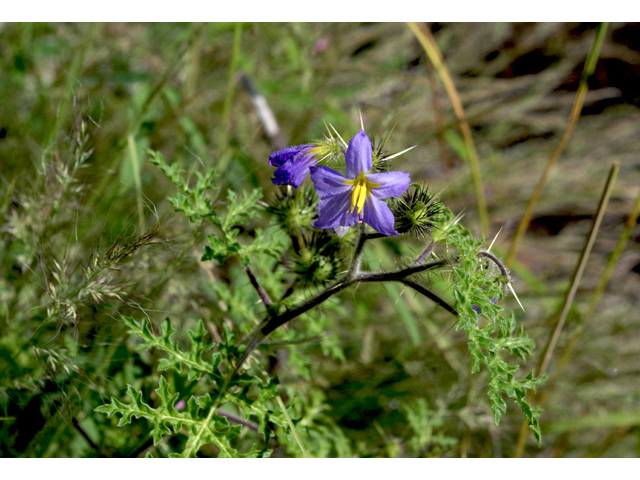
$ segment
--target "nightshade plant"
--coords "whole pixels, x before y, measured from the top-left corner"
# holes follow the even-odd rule
[[[299,332],[278,328],[320,306],[343,291],[361,284],[394,282],[412,290],[445,311],[456,321],[455,328],[466,332],[472,362],[471,373],[487,370],[487,391],[497,425],[506,409],[505,395],[516,402],[540,443],[539,410],[528,405],[525,395],[545,379],[517,376],[519,366],[508,361],[510,353],[525,361],[534,347],[512,315],[503,318],[499,300],[510,284],[508,273],[496,255],[482,249],[483,239],[475,239],[456,217],[421,185],[410,185],[409,173],[388,170],[390,161],[399,154],[386,156],[383,140],[375,149],[363,129],[346,144],[339,135],[278,151],[269,156],[269,165],[277,167],[272,181],[279,190],[264,204],[260,190],[239,195],[232,191],[222,192],[215,169],[197,175],[196,183],[189,183],[178,166],[167,164],[160,153],[149,151],[153,161],[180,191],[168,201],[197,225],[212,224],[216,233],[207,235],[202,262],[214,261],[222,272],[241,265],[259,300],[253,305],[228,283],[216,283],[215,296],[226,306],[229,319],[216,342],[210,340],[202,320],[189,333],[190,347],[184,351],[172,337],[176,331],[168,318],[156,334],[149,319],[123,318],[131,335],[141,338],[140,350],[156,349],[164,355],[157,370],[163,372],[156,391],[160,406],[146,404],[141,392],[129,385],[127,403],[115,398],[96,410],[119,419],[118,425],[129,424],[134,417],[148,419],[154,444],[179,435],[173,454],[189,458],[211,444],[219,457],[267,456],[272,435],[288,444],[294,454],[307,455],[299,428],[318,445],[315,455],[354,455],[330,417],[316,413],[296,426],[280,398],[278,378],[266,369],[263,355],[270,345],[290,345],[304,341]],[[415,258],[398,259],[399,268],[393,271],[368,270],[363,260],[366,244],[386,237],[413,234],[423,242],[422,253]],[[308,336],[319,338],[327,355],[342,356],[341,350],[322,334],[331,324],[326,317],[304,316],[304,322],[296,322]],[[406,406],[407,418],[418,436],[408,444],[419,450],[426,442],[420,425],[443,425],[442,419],[430,424],[426,418],[431,414],[423,400],[414,408]],[[171,371],[186,375],[193,394],[178,403],[179,394],[165,376]],[[427,276],[437,271],[451,280],[450,300],[430,288]],[[250,226],[251,220],[267,211],[276,224],[268,236],[261,230]],[[250,426],[259,433],[259,440],[247,441],[241,434],[243,426]],[[322,411],[303,404],[312,398],[298,402],[296,413]],[[345,175],[319,162],[336,163],[344,161]],[[439,436],[442,447],[456,441]],[[302,184],[309,173],[314,188]],[[267,289],[260,277],[269,278]],[[251,236],[240,234],[251,227]]]

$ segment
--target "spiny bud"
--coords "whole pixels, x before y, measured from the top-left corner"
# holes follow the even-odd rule
[[[435,225],[436,217],[443,211],[443,204],[432,195],[428,193],[426,188],[416,184],[412,184],[413,189],[409,189],[400,197],[394,202],[391,208],[396,220],[395,223],[395,229],[400,233],[413,233],[418,237],[430,234],[432,229]]]
[[[338,274],[344,269],[344,261],[340,254],[341,243],[338,238],[324,231],[316,231],[309,235],[302,236],[302,245],[294,246],[294,254],[291,269],[306,286],[316,286],[323,285],[337,278]]]
[[[323,161],[327,164],[333,163],[343,158],[344,152],[344,148],[340,142],[341,140],[330,135],[321,139],[311,142],[311,145],[315,145],[314,152],[319,159],[319,161]]]
[[[289,192],[283,189],[276,194],[268,203],[267,209],[270,213],[274,214],[278,222],[287,233],[293,237],[296,237],[302,229],[309,229],[310,224],[317,218],[319,200],[313,189],[303,187],[295,190],[288,188],[294,191]]]

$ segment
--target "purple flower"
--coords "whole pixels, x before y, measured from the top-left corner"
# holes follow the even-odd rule
[[[272,180],[273,184],[278,185],[292,185],[297,189],[309,172],[309,168],[316,165],[320,159],[317,155],[321,149],[317,145],[308,145],[292,146],[272,153],[269,157],[269,165],[278,167],[275,171]]]
[[[409,174],[400,171],[372,174],[366,174],[373,168],[371,141],[362,129],[351,140],[345,154],[346,168],[346,177],[326,166],[314,166],[310,168],[311,178],[317,192],[321,197],[319,205],[319,219],[311,225],[324,229],[353,226],[361,220],[383,235],[397,235],[398,233],[394,228],[395,219],[390,209],[382,199],[399,196],[409,187],[410,181]]]

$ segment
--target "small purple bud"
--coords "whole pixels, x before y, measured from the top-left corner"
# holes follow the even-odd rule
[[[478,305],[474,304],[471,305],[471,306],[474,311],[479,315],[483,314],[481,309]],[[499,298],[497,297],[495,297],[491,299],[491,302],[496,305]]]

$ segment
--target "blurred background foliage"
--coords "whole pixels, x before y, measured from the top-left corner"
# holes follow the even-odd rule
[[[203,318],[214,326],[225,319],[225,302],[250,309],[251,287],[243,278],[236,299],[220,300],[210,285],[230,281],[231,272],[200,262],[204,233],[176,214],[166,200],[172,188],[160,171],[147,162],[147,147],[191,171],[216,165],[224,172],[223,185],[236,191],[261,186],[267,198],[275,193],[267,156],[276,149],[322,137],[329,122],[347,139],[358,131],[361,114],[367,131],[375,141],[392,128],[390,152],[416,147],[393,165],[430,186],[455,213],[465,212],[464,225],[479,234],[476,203],[462,138],[446,94],[415,36],[405,24],[281,24],[4,24],[0,28],[0,197],[1,228],[0,336],[0,450],[3,456],[127,456],[143,454],[148,446],[144,421],[135,422],[125,434],[92,410],[133,382],[152,399],[158,382],[154,353],[136,353],[119,315],[141,316],[141,308],[157,323],[168,315],[179,330]],[[318,323],[333,340],[333,355],[313,342],[279,352],[273,366],[282,383],[338,426],[341,447],[322,450],[328,455],[398,456],[513,456],[522,416],[512,405],[497,428],[482,388],[482,373],[471,376],[464,334],[451,329],[454,320],[393,283],[345,293],[319,315]],[[489,214],[491,239],[501,229],[494,250],[504,254],[545,164],[565,130],[584,64],[598,24],[580,23],[429,23],[459,92],[478,150]],[[613,160],[620,163],[620,174],[558,350],[565,348],[620,236],[640,186],[640,24],[610,24],[578,126],[546,186],[517,257],[515,288],[526,310],[515,313],[542,351],[595,211],[604,180]],[[566,368],[546,386],[542,449],[530,437],[525,456],[634,457],[640,453],[640,374],[639,366],[640,234],[636,226],[601,300],[590,317]],[[393,239],[366,252],[369,266],[392,268],[399,253],[420,252],[420,241]],[[247,86],[247,78],[268,102],[281,128],[278,137],[266,138]],[[113,261],[96,266],[108,272],[102,285],[93,287],[81,270],[98,254]],[[45,323],[58,277],[58,296],[70,302],[54,324]],[[158,223],[156,240],[138,238]],[[111,249],[114,245],[128,245],[120,258]],[[518,307],[513,297],[506,297],[506,308]],[[275,455],[295,454],[276,446]]]

